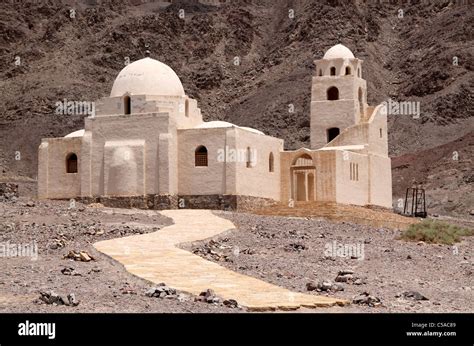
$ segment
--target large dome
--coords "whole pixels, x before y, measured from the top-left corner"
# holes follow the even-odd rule
[[[341,44],[338,44],[334,46],[327,50],[323,57],[323,59],[334,59],[343,58],[348,59],[355,58],[353,54],[350,49],[345,46]]]
[[[148,57],[131,63],[121,70],[114,82],[111,92],[110,97],[120,97],[127,93],[131,95],[149,95],[172,96],[185,96],[184,90],[180,80],[176,73],[167,65],[158,61]]]

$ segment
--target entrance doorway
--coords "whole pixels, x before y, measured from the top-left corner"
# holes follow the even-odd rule
[[[291,198],[296,201],[314,201],[316,197],[315,182],[315,167],[312,160],[311,156],[307,154],[303,154],[294,160],[290,170],[291,178]]]

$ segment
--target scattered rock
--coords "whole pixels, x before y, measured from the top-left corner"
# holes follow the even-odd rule
[[[75,306],[79,305],[79,301],[76,298],[75,294],[73,293],[72,293],[67,296],[69,304],[69,305],[74,306]]]
[[[124,294],[136,295],[137,293],[135,289],[131,287],[128,284],[126,285],[120,289],[121,293]]]
[[[214,303],[216,304],[220,302],[221,300],[220,298],[216,296],[214,291],[212,289],[208,289],[205,291],[201,292],[199,296],[195,298],[195,301],[199,301],[209,303]]]
[[[355,304],[363,305],[367,305],[371,307],[373,307],[381,305],[381,300],[377,297],[370,295],[371,294],[367,292],[363,292],[359,295],[354,297],[352,301]]]
[[[337,282],[343,282],[345,283],[352,282],[353,276],[354,275],[349,274],[347,275],[338,275],[335,280]]]
[[[82,276],[82,274],[74,270],[76,269],[72,267],[63,267],[65,268],[61,269],[61,273],[64,275],[71,276]]]
[[[228,299],[223,301],[223,305],[228,307],[231,308],[238,308],[239,306],[237,301],[233,299]]]
[[[306,287],[308,291],[326,292],[333,291],[331,292],[343,291],[344,287],[340,284],[336,283],[337,284],[333,284],[331,281],[325,280],[317,283],[313,282],[306,283]]]
[[[283,248],[287,251],[293,251],[300,252],[307,249],[307,248],[308,247],[303,244],[295,243],[291,243],[286,246]]]
[[[168,287],[165,283],[160,283],[158,286],[150,288],[150,289],[146,291],[145,295],[149,297],[166,298],[170,299],[171,298],[177,298],[177,293],[176,289]]]
[[[429,300],[428,298],[424,296],[420,293],[416,291],[407,291],[400,294],[405,298],[412,299],[417,301],[424,300]]]
[[[342,275],[347,275],[352,274],[350,275],[354,274],[354,271],[350,269],[347,269],[339,271],[339,273],[337,274]]]
[[[43,302],[49,305],[57,305],[76,306],[80,303],[79,302],[76,298],[74,293],[69,293],[66,299],[63,297],[57,294],[53,291],[46,292],[44,291],[40,291],[40,296],[39,298],[40,302]]]
[[[35,207],[35,203],[32,201],[28,201],[25,205],[28,207]]]
[[[53,291],[46,292],[44,291],[40,291],[40,295],[39,299],[43,302],[47,304],[64,305],[65,305],[67,301],[64,298],[57,294]]]
[[[76,261],[80,261],[87,262],[94,260],[94,258],[84,251],[78,252],[80,253],[73,251],[75,250],[71,250],[68,254],[64,256],[65,260],[67,258],[72,259]]]

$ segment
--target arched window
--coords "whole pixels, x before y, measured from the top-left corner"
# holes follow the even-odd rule
[[[200,146],[196,148],[195,153],[195,167],[207,167],[208,165],[208,152],[206,147],[204,146]]]
[[[269,158],[269,172],[274,172],[274,158],[273,153],[270,153]]]
[[[345,71],[346,76],[347,75],[351,75],[351,68],[348,66],[346,66]]]
[[[335,76],[336,74],[336,68],[335,67],[331,67],[330,70],[330,74],[331,76]]]
[[[123,100],[124,102],[124,114],[127,115],[131,113],[131,100],[129,96],[124,96]]]
[[[66,158],[66,172],[69,173],[77,173],[78,171],[78,164],[77,155],[74,153],[70,153]]]
[[[358,68],[358,73],[357,71],[358,77],[361,77],[360,68]]]
[[[252,166],[252,156],[250,147],[247,147],[246,162],[246,166],[247,168],[251,168]]]
[[[339,92],[337,88],[338,87],[330,87],[327,91],[327,100],[338,100],[339,98]]]
[[[327,140],[328,144],[330,142],[339,135],[340,131],[340,129],[338,128],[330,128],[328,129],[327,130]]]

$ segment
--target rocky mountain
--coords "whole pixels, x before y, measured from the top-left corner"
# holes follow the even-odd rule
[[[284,138],[287,149],[309,146],[309,115],[311,78],[314,72],[313,60],[321,58],[326,49],[337,43],[345,44],[363,61],[363,76],[368,82],[368,103],[375,104],[389,99],[420,102],[420,117],[389,115],[389,142],[393,165],[394,200],[400,198],[413,180],[425,183],[431,200],[430,211],[467,216],[473,207],[472,194],[474,54],[473,34],[474,8],[468,1],[442,0],[430,3],[425,1],[385,1],[293,0],[229,1],[219,6],[204,5],[196,1],[175,1],[166,8],[158,1],[40,1],[6,1],[0,5],[0,177],[35,177],[38,146],[42,137],[59,137],[83,127],[83,115],[55,115],[55,103],[62,100],[93,101],[109,93],[114,79],[126,62],[142,58],[148,48],[152,57],[171,66],[181,78],[187,93],[198,100],[205,120],[225,120],[241,125],[254,127],[268,134]]]

